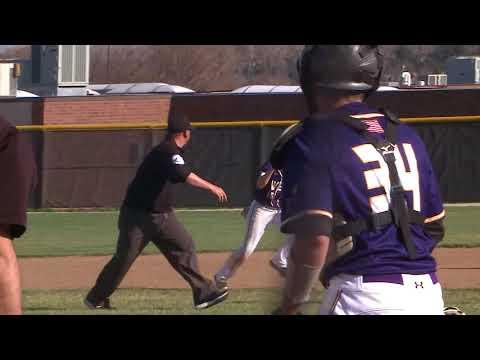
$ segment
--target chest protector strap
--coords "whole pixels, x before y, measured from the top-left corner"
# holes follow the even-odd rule
[[[376,138],[365,130],[361,131],[363,135],[370,144],[378,151],[385,161],[388,167],[391,187],[390,194],[391,203],[388,211],[371,215],[367,218],[354,221],[335,227],[332,235],[334,239],[341,239],[350,236],[354,236],[364,231],[377,231],[386,225],[393,224],[397,227],[399,233],[411,259],[417,259],[417,251],[411,238],[410,225],[411,223],[423,225],[425,218],[418,212],[408,209],[404,190],[399,177],[398,171],[395,165],[395,160],[396,129],[399,123],[398,119],[388,113],[386,113],[387,125],[385,131],[385,140]]]

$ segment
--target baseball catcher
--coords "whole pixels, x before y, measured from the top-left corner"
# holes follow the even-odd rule
[[[274,166],[284,169],[284,179],[281,229],[285,234],[295,234],[295,241],[291,249],[282,304],[277,308],[276,314],[297,314],[302,304],[308,301],[312,287],[320,275],[327,290],[320,308],[320,314],[350,315],[421,314],[444,315],[442,291],[436,271],[438,266],[431,252],[444,237],[443,221],[445,213],[436,178],[425,146],[416,133],[387,110],[373,108],[365,103],[366,98],[378,88],[382,70],[383,57],[380,47],[371,45],[310,45],[305,47],[298,62],[300,80],[310,115],[296,127],[292,128],[277,143],[272,155]]]

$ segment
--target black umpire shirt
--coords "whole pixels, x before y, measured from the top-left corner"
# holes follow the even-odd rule
[[[185,182],[191,171],[185,162],[182,156],[183,150],[177,146],[173,140],[166,140],[157,146],[148,154],[139,168],[134,179],[128,188],[124,202],[124,206],[131,208],[145,210],[151,212],[169,212],[173,210],[174,194],[173,184]]]
[[[0,117],[0,224],[9,226],[12,238],[20,237],[26,230],[28,200],[31,192],[36,184],[36,167],[31,146],[25,138],[20,136],[16,128]]]

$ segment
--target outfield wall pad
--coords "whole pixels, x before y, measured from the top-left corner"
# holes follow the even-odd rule
[[[39,187],[31,203],[32,207],[57,207],[61,208],[78,207],[116,207],[121,203],[126,189],[142,159],[164,137],[164,130],[146,129],[142,130],[58,132],[33,133],[25,132],[21,136],[28,136],[35,145],[40,180]],[[286,127],[273,126],[269,127],[228,127],[196,129],[191,144],[186,148],[185,158],[198,174],[224,187],[229,196],[229,206],[241,207],[247,205],[252,198],[257,170],[263,161],[267,158],[274,141]],[[480,162],[477,158],[477,143],[480,138],[480,123],[462,123],[458,124],[421,124],[413,125],[425,142],[433,163],[445,201],[450,202],[480,202],[480,191],[477,180],[480,176]],[[208,192],[179,184],[177,193],[178,207],[203,207],[216,206],[215,200]]]
[[[0,101],[0,114],[18,125],[35,125],[22,132],[23,136],[29,136],[34,146],[39,166],[40,185],[31,202],[31,207],[114,207],[119,205],[140,161],[150,149],[162,139],[167,118],[185,114],[195,123],[216,125],[212,127],[201,127],[195,130],[192,144],[187,148],[186,157],[200,175],[223,186],[230,196],[229,206],[245,206],[251,199],[258,167],[267,156],[275,139],[289,124],[305,116],[305,103],[302,95],[257,95],[196,94],[167,96],[128,96],[40,99],[16,102],[12,99]],[[439,180],[445,202],[480,202],[480,190],[475,184],[480,175],[480,162],[477,158],[477,142],[480,137],[480,91],[476,89],[439,90],[411,90],[377,93],[368,100],[373,105],[383,105],[409,120],[425,142]],[[204,191],[179,185],[178,207],[200,206],[217,206],[214,198]],[[20,116],[30,114],[31,120],[22,122]],[[280,126],[265,126],[270,121],[280,122]],[[81,109],[91,108],[91,113],[85,117]],[[230,122],[242,121],[242,127]],[[79,125],[85,127],[80,130],[71,128]],[[60,107],[53,112],[53,103]]]

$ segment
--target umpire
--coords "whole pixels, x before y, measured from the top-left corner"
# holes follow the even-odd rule
[[[223,189],[204,180],[192,172],[185,163],[182,154],[191,137],[191,123],[182,116],[169,120],[166,139],[148,154],[139,168],[134,179],[128,188],[126,196],[120,211],[118,224],[119,234],[116,252],[100,274],[95,285],[88,294],[84,302],[90,309],[112,309],[109,298],[119,285],[133,263],[151,240],[165,256],[171,265],[189,284],[192,289],[195,309],[204,309],[224,301],[228,295],[228,291],[218,289],[213,282],[205,278],[200,272],[194,243],[191,236],[177,218],[174,211],[173,184],[185,182],[192,186],[208,190],[217,197],[220,202],[225,202],[227,197]]]

